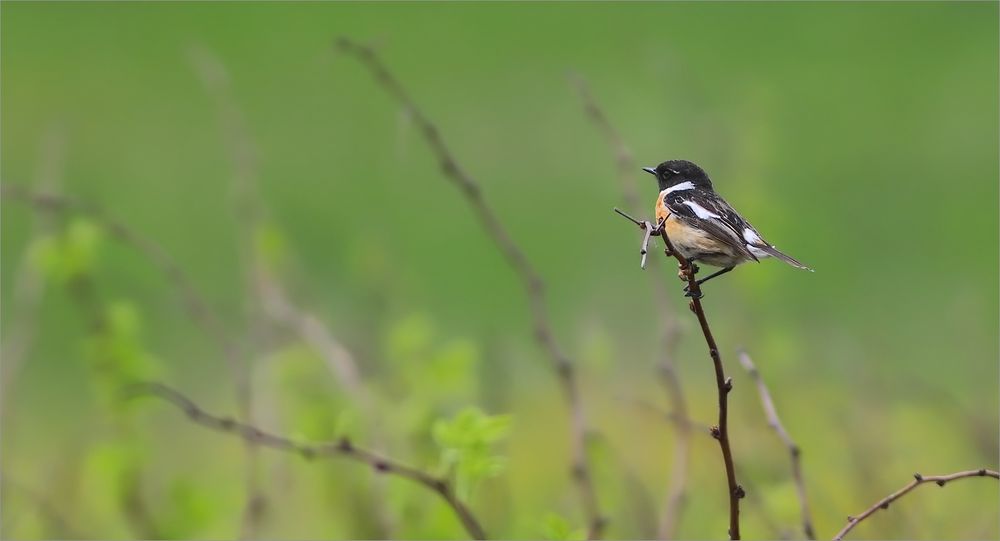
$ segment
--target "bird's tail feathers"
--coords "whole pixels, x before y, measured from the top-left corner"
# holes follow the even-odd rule
[[[785,254],[772,246],[766,245],[755,245],[755,247],[771,256],[777,258],[794,267],[812,272],[814,272],[814,270],[806,266],[792,257]]]

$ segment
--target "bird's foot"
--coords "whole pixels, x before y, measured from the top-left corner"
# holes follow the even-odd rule
[[[683,290],[685,295],[683,296],[695,299],[700,299],[704,296],[699,287],[698,291],[691,291],[690,286],[686,286]]]

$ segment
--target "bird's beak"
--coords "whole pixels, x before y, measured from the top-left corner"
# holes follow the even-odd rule
[[[655,168],[649,167],[643,167],[642,170],[655,176],[656,175],[656,171]]]

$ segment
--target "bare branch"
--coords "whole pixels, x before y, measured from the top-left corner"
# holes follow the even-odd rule
[[[715,371],[718,395],[719,421],[712,434],[719,442],[723,457],[726,473],[729,495],[729,535],[732,540],[740,539],[739,524],[739,500],[745,496],[744,488],[737,483],[728,432],[728,395],[732,388],[732,379],[726,377],[720,354],[701,303],[701,290],[696,278],[697,267],[674,249],[667,234],[665,227],[661,227],[659,233],[665,244],[665,255],[674,257],[678,262],[681,276],[688,280],[688,290],[692,296],[689,307],[697,317],[703,333]]]
[[[523,289],[531,308],[535,338],[550,358],[553,368],[558,375],[570,408],[573,457],[572,472],[578,488],[587,522],[590,538],[600,538],[607,522],[600,510],[586,454],[587,425],[572,362],[555,341],[548,313],[544,282],[511,237],[483,196],[479,183],[461,167],[445,143],[437,127],[416,104],[409,94],[372,49],[346,38],[340,38],[335,42],[338,49],[357,58],[371,73],[378,84],[402,105],[410,115],[437,159],[445,177],[458,188],[480,221],[486,232],[522,283]]]
[[[934,476],[924,476],[918,473],[914,474],[914,480],[895,492],[883,498],[867,509],[858,516],[848,516],[848,524],[833,537],[833,541],[839,541],[858,524],[866,519],[880,509],[888,509],[890,504],[908,493],[920,485],[932,482],[942,487],[949,482],[954,480],[973,477],[991,477],[995,479],[1000,479],[1000,474],[996,471],[985,469],[958,472],[946,475]]]
[[[747,351],[739,351],[739,357],[740,363],[756,383],[761,402],[769,425],[777,434],[788,450],[791,458],[792,474],[800,504],[802,525],[806,538],[812,540],[816,539],[801,466],[801,451],[799,447],[792,439],[781,422],[768,389]]]
[[[471,537],[478,540],[486,539],[486,534],[469,507],[459,499],[448,479],[438,477],[417,468],[403,464],[392,459],[357,446],[348,438],[344,437],[334,442],[314,444],[299,443],[290,438],[270,433],[252,425],[229,418],[213,415],[200,408],[195,402],[178,391],[161,383],[147,382],[130,385],[126,390],[126,397],[150,395],[164,399],[183,411],[192,422],[216,431],[233,434],[254,445],[297,454],[306,459],[324,458],[342,456],[371,466],[375,472],[409,479],[437,493],[453,511]]]
[[[685,500],[692,422],[688,415],[684,394],[674,361],[676,350],[680,335],[679,323],[669,307],[669,296],[663,283],[653,275],[648,275],[654,290],[654,302],[663,332],[662,343],[664,352],[660,366],[661,379],[671,404],[676,436],[669,484],[658,530],[658,539],[674,539],[679,526]],[[615,157],[618,178],[624,201],[630,212],[638,212],[640,207],[638,184],[636,180],[637,165],[632,152],[590,91],[582,77],[572,75],[571,82],[581,96],[585,111],[604,136]],[[648,240],[654,229],[644,227],[642,223],[616,209],[618,213],[645,229],[641,252],[641,266],[645,269]]]

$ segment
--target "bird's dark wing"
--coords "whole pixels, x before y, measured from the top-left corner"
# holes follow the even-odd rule
[[[699,189],[671,192],[664,196],[664,203],[673,214],[706,232],[744,256],[757,262],[758,258],[748,249],[748,244],[767,244],[756,232],[727,202],[713,192]],[[749,242],[750,238],[758,242]]]

